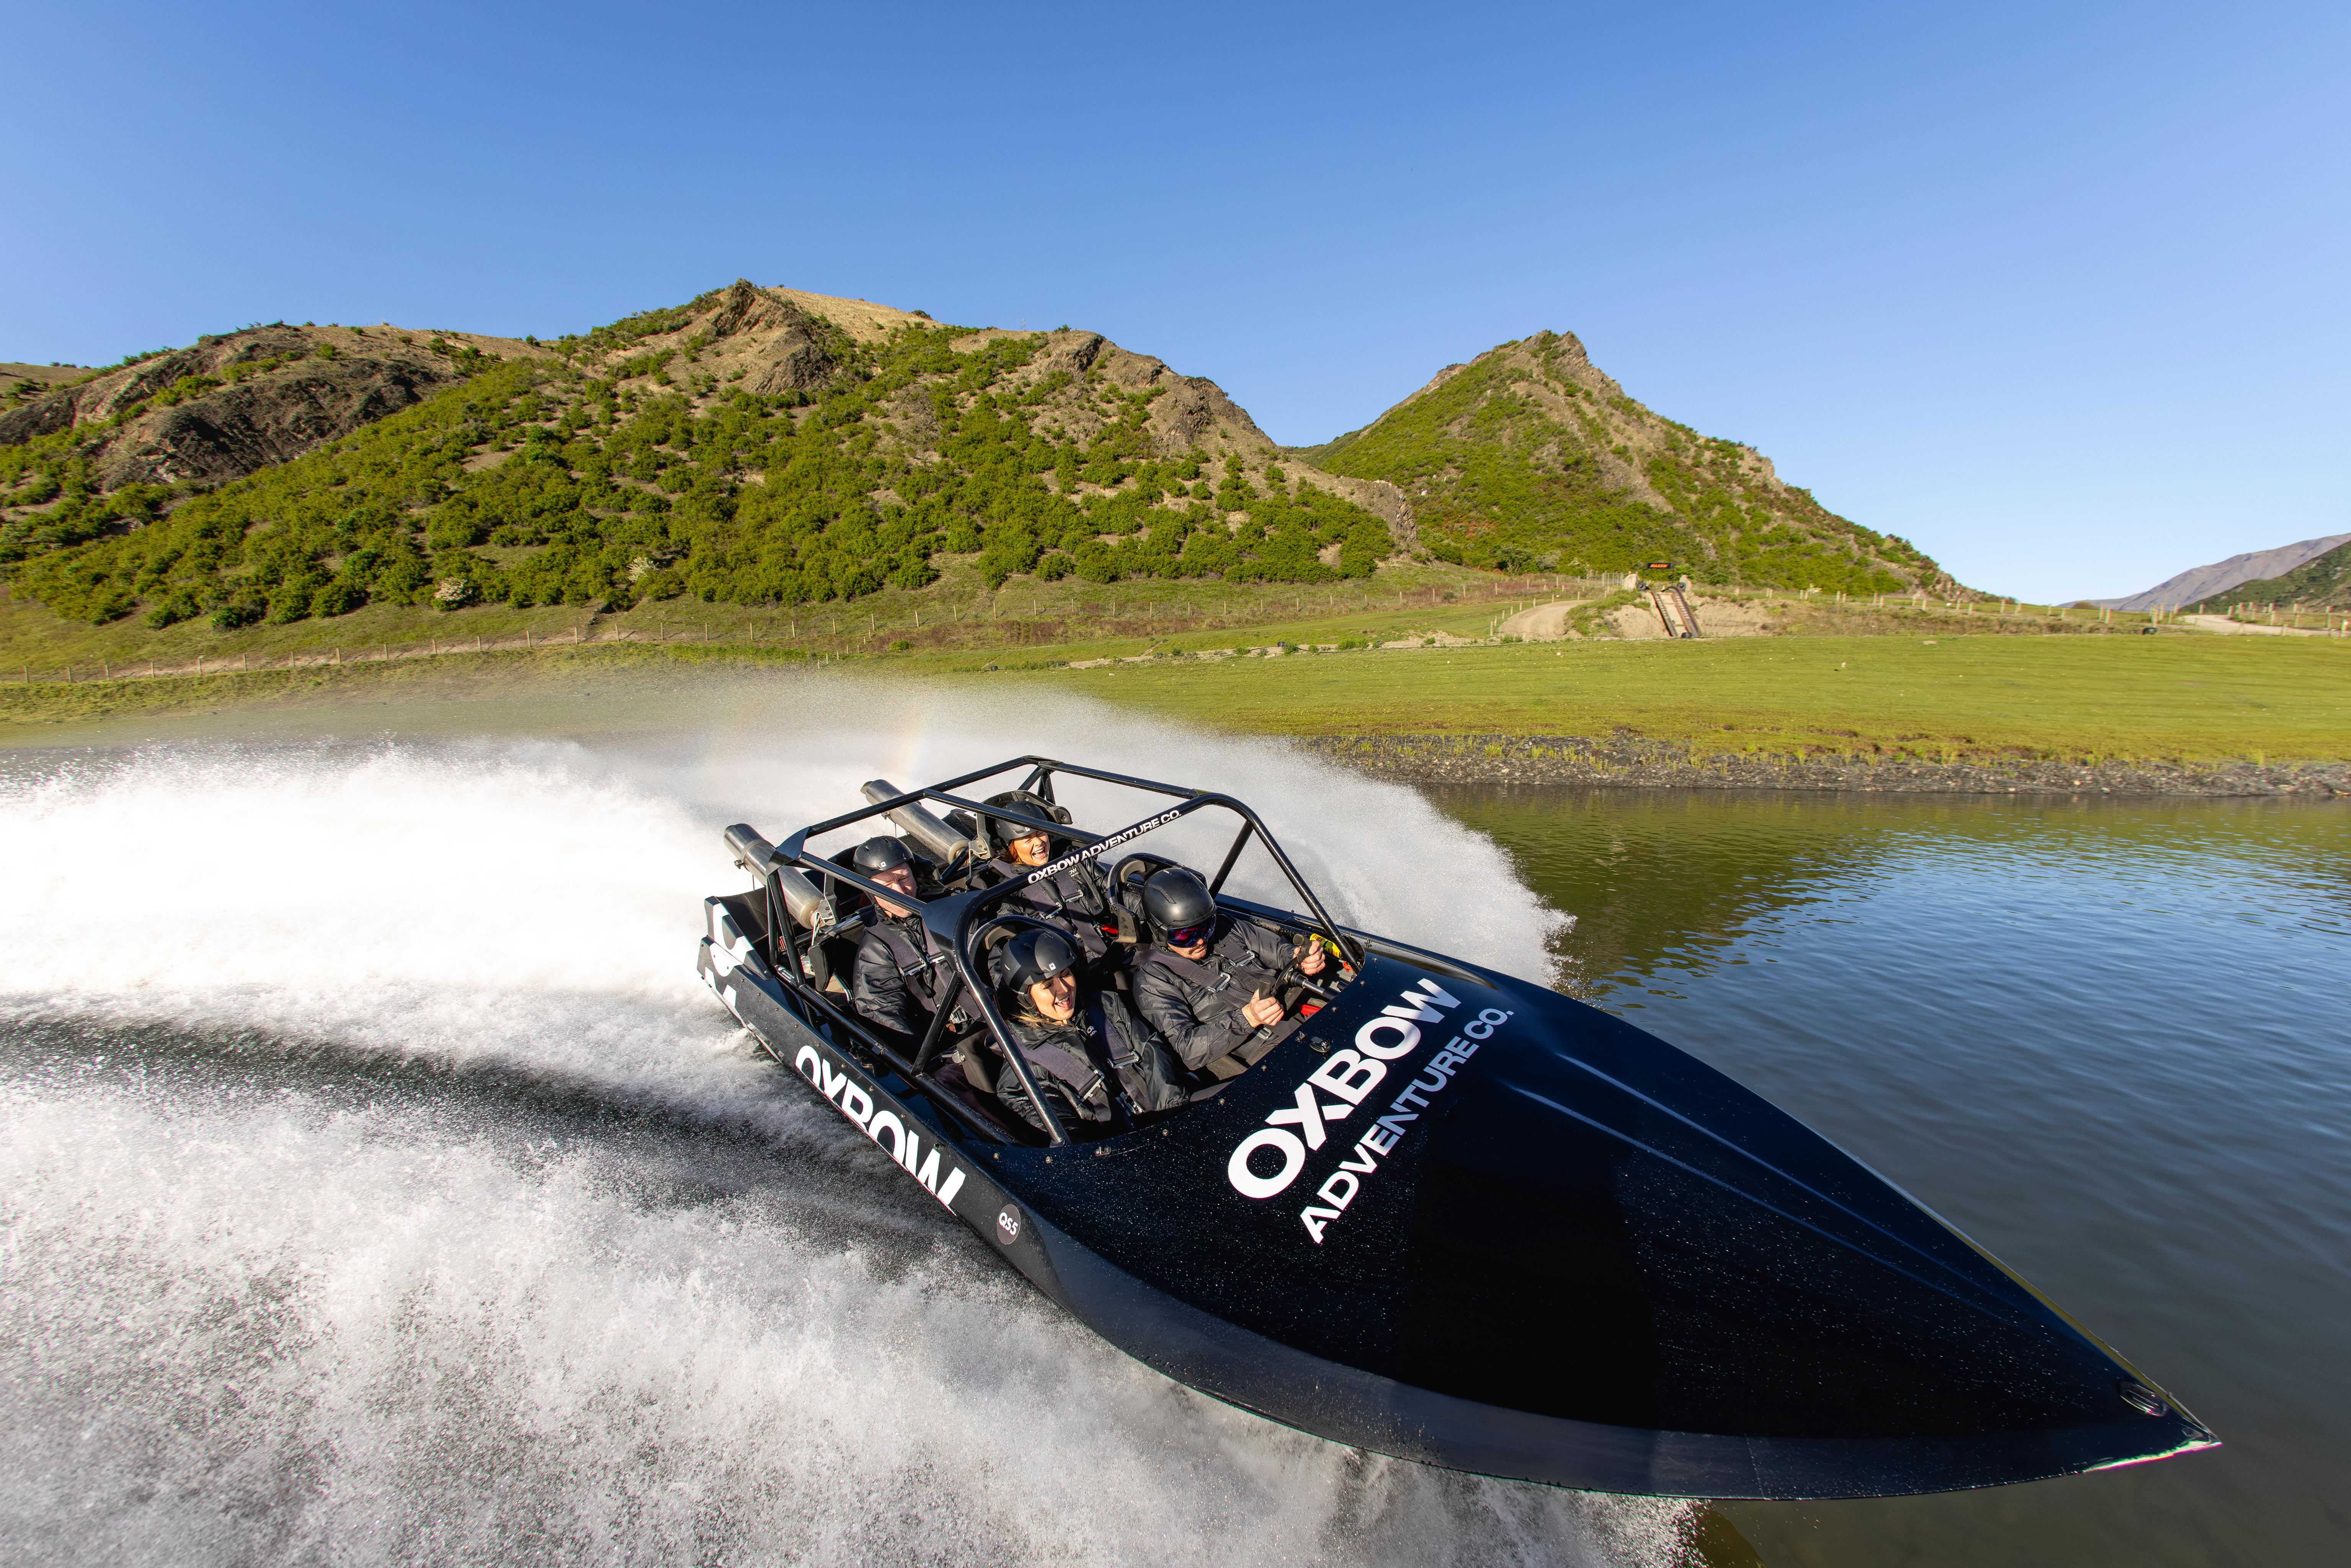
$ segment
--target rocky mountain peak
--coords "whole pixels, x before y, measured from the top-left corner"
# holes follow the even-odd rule
[[[501,358],[550,356],[551,350],[524,342],[465,333],[272,323],[201,338],[193,345],[86,375],[0,414],[0,445],[16,445],[63,431],[87,429],[91,434],[78,454],[102,491],[131,484],[219,484],[291,459],[426,397]]]

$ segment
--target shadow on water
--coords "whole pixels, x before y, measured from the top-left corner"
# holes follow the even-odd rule
[[[1709,1061],[1804,1119],[1945,1215],[2179,1396],[2226,1439],[2222,1450],[2158,1465],[1974,1494],[1824,1505],[1721,1505],[1773,1564],[2325,1563],[2338,1561],[2351,1520],[2341,1482],[2351,1455],[2351,1057],[2342,977],[2351,971],[2351,810],[2340,804],[1643,794],[1488,787],[1429,790],[1443,810],[1503,845],[1526,884],[1579,923],[1554,943],[1566,988]]]
[[[298,1099],[313,1115],[394,1118],[445,1139],[488,1138],[507,1145],[517,1172],[537,1174],[575,1148],[590,1147],[628,1156],[613,1165],[617,1193],[641,1210],[690,1210],[752,1199],[783,1213],[813,1242],[831,1247],[859,1246],[892,1279],[946,1250],[986,1266],[994,1256],[963,1228],[938,1226],[931,1206],[900,1184],[875,1181],[871,1158],[824,1122],[761,1115],[758,1103],[714,1105],[678,1101],[625,1086],[495,1061],[457,1062],[329,1041],[283,1039],[250,1030],[197,1031],[162,1023],[120,1024],[51,1018],[25,1019],[0,1030],[0,1076],[36,1094],[47,1087],[127,1092],[194,1113]],[[774,1097],[794,1111],[803,1108],[799,1086],[778,1074]],[[739,1055],[765,1063],[746,1036]]]

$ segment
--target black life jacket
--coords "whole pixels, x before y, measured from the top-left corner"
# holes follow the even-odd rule
[[[930,952],[929,934],[915,917],[889,917],[877,911],[869,931],[887,946],[900,976],[915,999],[928,1011],[935,1013],[957,980],[949,954]],[[922,934],[923,948],[919,952],[908,932],[910,928]]]
[[[1008,881],[1024,884],[998,907],[1004,913],[1019,913],[1059,927],[1077,944],[1088,959],[1099,959],[1108,951],[1109,942],[1102,926],[1109,917],[1105,902],[1078,867],[1029,883],[1026,880],[1036,869],[1000,858],[987,866],[998,884]]]
[[[1030,1069],[1063,1092],[1063,1098],[1088,1120],[1105,1120],[1112,1115],[1109,1088],[1101,1071],[1093,1064],[1086,1047],[1091,1029],[1081,1016],[1063,1025],[1027,1026],[1019,1043]],[[999,1090],[1007,1080],[999,1077]]]
[[[1016,1023],[1015,1037],[1032,1068],[1056,1083],[1083,1117],[1101,1121],[1112,1115],[1111,1087],[1113,1082],[1133,1111],[1164,1110],[1185,1102],[1185,1092],[1171,1081],[1164,1050],[1141,1022],[1109,991],[1099,991],[1066,1023]],[[1098,1061],[1108,1064],[1108,1081]]]
[[[1247,996],[1226,997],[1237,985],[1247,990],[1269,989],[1282,971],[1265,965],[1242,943],[1235,939],[1233,954],[1220,951],[1224,938],[1233,931],[1229,925],[1210,941],[1207,952],[1199,960],[1187,957],[1155,944],[1137,959],[1138,985],[1143,970],[1154,965],[1164,968],[1179,981],[1180,993],[1196,1023],[1207,1024],[1214,1013],[1241,1005]],[[1301,1027],[1301,1019],[1293,1014],[1270,1026],[1258,1026],[1236,1042],[1227,1053],[1201,1064],[1199,1071],[1225,1080],[1260,1060]]]
[[[1096,993],[1089,1015],[1099,1022],[1112,1069],[1134,1109],[1144,1112],[1168,1109],[1186,1102],[1185,1088],[1175,1082],[1169,1053],[1150,1026],[1112,990]]]
[[[998,883],[1016,882],[1025,884],[1007,903],[1056,915],[1070,921],[1099,925],[1105,917],[1103,900],[1079,868],[1068,869],[1029,883],[1037,869],[999,857],[987,867]]]
[[[1200,960],[1184,956],[1157,943],[1145,951],[1137,963],[1164,967],[1207,996],[1217,996],[1240,980],[1257,983],[1275,977],[1280,971],[1263,966],[1245,945],[1236,943],[1239,954],[1230,956],[1220,953],[1215,940]],[[1195,1019],[1207,1021],[1200,1004],[1207,998],[1196,996],[1189,998]]]

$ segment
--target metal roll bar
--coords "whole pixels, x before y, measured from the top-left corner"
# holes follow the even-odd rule
[[[1099,858],[1115,848],[1211,806],[1230,810],[1243,821],[1211,885],[1212,894],[1221,887],[1250,837],[1257,836],[1314,918],[1312,922],[1343,955],[1360,966],[1365,947],[1361,936],[1336,924],[1254,810],[1232,797],[1029,755],[865,804],[863,808],[810,825],[788,836],[774,852],[774,863],[798,864],[855,886],[873,899],[914,905],[927,934],[944,942],[961,982],[949,1005],[967,988],[1029,1097],[1046,1123],[1049,1141],[1056,1146],[1071,1141],[996,1005],[992,988],[973,967],[967,942],[976,921],[1032,881]],[[1029,877],[925,900],[880,886],[852,867],[810,856],[808,840],[881,816],[899,821],[898,813],[928,801],[1020,823],[1080,844]],[[1179,804],[1109,834],[1098,834],[954,793],[974,783],[1024,767],[1031,770],[1023,788],[1050,787],[1053,774],[1071,775],[1175,799]],[[938,1047],[946,1007],[936,1011],[916,1060],[925,1065]],[[1230,902],[1254,913],[1265,908],[1236,898]]]

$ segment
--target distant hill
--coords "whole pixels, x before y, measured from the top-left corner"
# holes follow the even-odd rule
[[[257,329],[116,370],[0,414],[0,559],[18,589],[66,615],[99,622],[137,613],[157,627],[206,614],[220,628],[343,613],[365,602],[628,604],[649,596],[789,605],[933,581],[935,554],[974,556],[983,579],[1153,576],[1314,581],[1362,576],[1412,543],[1411,513],[1394,486],[1290,463],[1217,386],[1077,329],[1031,333],[943,326],[916,312],[738,282],[673,308],[645,312],[574,338],[464,353],[382,330],[279,345],[284,328]],[[301,443],[265,451],[252,432],[297,427]],[[277,415],[228,428],[256,392]],[[292,414],[308,406],[327,416],[302,426]],[[365,364],[364,385],[335,377]]]
[[[2232,583],[2186,608],[2210,612],[2221,612],[2237,603],[2312,610],[2351,610],[2351,535],[2336,536],[2332,549],[2310,558],[2276,575]]]
[[[1435,555],[1464,565],[1614,572],[1664,558],[1699,581],[1868,592],[1957,588],[1923,551],[1831,513],[1804,490],[1783,483],[1761,454],[1733,442],[1706,437],[1641,405],[1594,366],[1574,335],[1547,331],[1452,366],[1365,427],[1296,455],[1332,472],[1397,485],[1414,510],[1421,539]]]
[[[2241,554],[2215,563],[2189,569],[2146,591],[2124,598],[2086,601],[2108,608],[2137,612],[2196,604],[2247,584],[2280,577],[2351,540],[2351,533],[2304,540],[2262,551]]]

